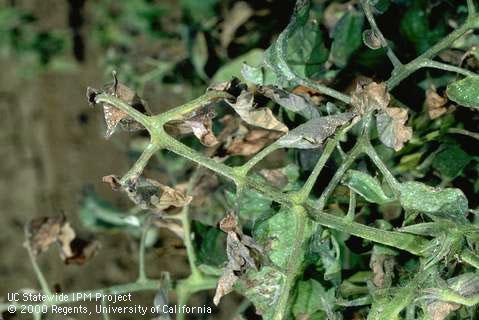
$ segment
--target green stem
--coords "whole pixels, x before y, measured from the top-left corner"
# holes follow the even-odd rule
[[[365,148],[365,152],[377,167],[393,190],[397,191],[399,188],[399,184],[398,182],[381,159],[377,153],[372,145],[368,141],[366,144]]]
[[[324,208],[328,199],[347,170],[353,163],[357,158],[363,151],[363,144],[361,139],[356,144],[351,151],[347,154],[346,158],[336,172],[323,192],[320,197],[316,202],[314,206],[320,211],[323,211]]]
[[[140,282],[144,282],[148,281],[148,278],[146,274],[145,261],[146,241],[146,237],[150,227],[150,223],[151,223],[150,217],[148,217],[145,221],[143,227],[139,248],[139,252],[138,273],[138,277],[137,281]]]
[[[371,10],[371,7],[367,0],[361,0],[361,5],[368,21],[373,31],[379,38],[382,47],[386,49],[386,53],[391,62],[395,68],[402,66],[401,62],[390,47],[386,39],[378,27],[373,14]]]
[[[291,302],[289,301],[291,297],[291,293],[294,287],[296,279],[301,272],[304,258],[302,256],[304,253],[303,248],[304,244],[307,239],[307,235],[305,231],[308,219],[304,208],[300,206],[296,206],[292,208],[292,213],[296,221],[297,231],[294,241],[292,244],[293,248],[288,263],[286,273],[286,278],[281,288],[281,292],[275,307],[275,311],[272,317],[273,320],[282,320],[287,318],[288,311],[291,307]]]
[[[469,131],[464,129],[456,128],[449,128],[447,131],[448,133],[465,135],[473,138],[479,140],[479,133]]]
[[[255,155],[239,168],[240,171],[245,175],[258,163],[271,153],[281,148],[276,142],[269,145],[265,148]]]
[[[355,217],[356,207],[356,194],[351,188],[350,191],[350,196],[348,210],[347,214],[345,218],[346,221],[353,221]]]
[[[320,157],[313,170],[304,184],[297,194],[293,195],[296,199],[297,203],[302,203],[306,201],[310,194],[316,182],[316,181],[325,165],[328,160],[332,154],[339,142],[339,140],[342,135],[340,131],[333,139],[329,139]]]
[[[120,183],[122,185],[130,181],[135,181],[142,173],[148,162],[155,153],[160,149],[160,145],[151,143],[149,143],[143,152],[140,157],[126,174],[121,178]]]
[[[52,293],[49,288],[48,283],[43,274],[39,266],[35,256],[28,240],[26,240],[24,244],[24,245],[27,250],[30,261],[34,270],[34,272],[40,285],[41,289],[44,294],[49,296],[53,294]]]
[[[151,117],[143,114],[122,100],[114,96],[110,95],[106,93],[102,93],[95,96],[95,103],[98,104],[104,103],[105,104],[111,105],[122,111],[126,113],[135,120],[144,126],[149,131],[151,127]]]
[[[475,76],[479,75],[477,74],[476,73],[463,68],[439,62],[432,60],[426,60],[419,64],[419,68],[431,68],[438,69],[446,71],[454,72],[466,76]]]
[[[452,43],[462,36],[468,31],[473,28],[475,23],[477,23],[477,17],[474,16],[473,18],[468,18],[466,22],[462,26],[455,30],[421,55],[410,62],[395,69],[392,75],[385,83],[390,91],[406,78],[417,70],[423,67],[426,62],[430,60],[440,52],[445,49],[451,46]]]

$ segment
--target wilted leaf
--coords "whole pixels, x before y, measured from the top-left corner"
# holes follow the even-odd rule
[[[58,243],[60,250],[60,255],[63,261],[67,264],[71,263],[82,264],[96,253],[97,247],[97,243],[83,240],[78,238],[70,225],[66,220],[64,216],[61,216],[56,218],[46,217],[37,218],[30,221],[26,226],[25,231],[26,237],[33,254],[37,255],[47,250],[53,243]]]
[[[389,104],[390,100],[390,96],[384,83],[371,82],[365,85],[358,83],[355,91],[352,95],[352,104],[355,108],[356,112],[362,115],[371,111],[376,110],[386,109]]]
[[[473,108],[479,108],[479,97],[478,93],[479,89],[479,76],[469,76],[461,80],[450,83],[447,87],[446,93],[449,99],[463,106]]]
[[[377,127],[379,135],[379,138],[383,144],[394,149],[395,151],[399,151],[404,145],[404,143],[410,140],[412,136],[412,128],[405,126],[408,118],[407,110],[401,108],[391,107],[381,111],[376,115]]]
[[[333,41],[330,54],[330,60],[340,67],[345,67],[353,53],[362,45],[362,30],[364,19],[363,14],[355,9],[351,9],[342,16],[335,26],[332,36],[333,37]]]
[[[239,1],[234,3],[233,7],[228,11],[226,16],[224,17],[224,21],[221,25],[222,30],[220,36],[220,40],[221,46],[225,49],[229,46],[234,36],[237,29],[247,21],[255,13],[248,4],[247,2]]]
[[[425,104],[428,114],[431,119],[435,119],[447,112],[447,110],[446,105],[448,100],[437,93],[435,89],[431,88],[429,88],[426,92],[426,97]]]
[[[359,194],[368,201],[374,203],[382,204],[392,201],[383,191],[381,186],[377,180],[369,175],[365,173],[355,170],[348,170],[348,171],[343,178],[342,182],[350,188]]]
[[[368,29],[364,31],[363,30],[362,38],[365,45],[369,48],[373,50],[374,50],[378,49],[382,47],[380,36],[375,33],[372,29]]]
[[[116,97],[122,100],[144,114],[151,114],[150,110],[145,101],[144,101],[137,95],[135,91],[118,81],[116,76],[116,72],[113,72],[113,83],[109,85],[105,86],[104,90],[100,91],[91,88],[87,88],[87,96],[88,100],[91,104],[95,104],[95,96],[103,92]],[[103,103],[102,104],[104,111],[104,116],[107,127],[106,138],[109,138],[116,130],[119,125],[121,129],[128,131],[134,131],[143,129],[142,125],[129,116],[124,112],[109,104]]]
[[[239,218],[245,221],[254,221],[258,217],[268,213],[272,211],[271,205],[273,201],[269,198],[258,192],[253,190],[251,190],[242,194],[240,199],[236,199],[236,193],[229,191],[225,191],[225,197],[230,206],[234,206],[236,202],[239,202]]]
[[[278,140],[278,144],[283,147],[305,149],[316,148],[322,145],[327,138],[334,134],[337,128],[347,123],[354,117],[355,113],[343,113],[341,114],[328,116],[312,119],[292,130]]]
[[[216,306],[219,304],[221,298],[233,290],[233,286],[238,279],[238,275],[244,274],[250,268],[257,270],[255,262],[251,255],[251,251],[254,250],[259,253],[263,252],[250,236],[244,235],[239,225],[237,217],[233,214],[228,214],[220,223],[221,230],[227,233],[227,252],[228,262],[221,277],[219,279],[215,295],[213,300]]]
[[[256,109],[254,105],[254,97],[253,93],[247,91],[243,91],[238,97],[235,103],[227,102],[246,123],[269,130],[273,130],[287,133],[288,129],[285,125],[275,118],[271,110],[271,109],[265,107]]]
[[[444,218],[456,221],[464,222],[466,213],[468,208],[468,201],[464,194],[460,189],[452,188],[441,189],[431,187],[419,182],[410,181],[400,184],[400,202],[404,209],[415,212],[424,213],[434,218]]]
[[[272,86],[264,86],[257,89],[262,94],[271,99],[278,104],[286,109],[299,114],[308,119],[316,118],[321,117],[317,107],[310,100],[307,96],[294,94],[280,88]]]
[[[184,120],[178,121],[173,121],[166,124],[165,128],[169,134],[175,135],[176,134],[180,134],[180,135],[193,133],[199,140],[204,146],[211,147],[217,145],[219,142],[214,134],[212,129],[213,125],[212,120],[215,116],[215,114],[213,110],[209,108],[204,108],[197,111],[190,115],[185,115]]]
[[[136,179],[128,181],[123,185],[119,185],[119,182],[113,184],[114,186],[118,184],[121,188],[136,205],[143,209],[151,209],[164,210],[173,207],[182,207],[190,203],[192,199],[192,196],[187,196],[181,191],[162,184],[160,182],[150,179],[140,177]],[[103,177],[103,181],[111,184],[110,181],[120,181],[117,177],[113,175]]]
[[[253,129],[238,123],[238,128],[227,137],[224,147],[229,155],[235,155],[250,156],[255,154],[268,145],[280,137],[282,134],[281,132],[259,129]],[[223,123],[236,121],[233,119],[224,117]]]
[[[370,267],[373,272],[373,281],[374,285],[378,288],[387,288],[391,286],[394,275],[393,271],[395,263],[394,255],[388,254],[379,248],[383,248],[379,245],[375,245],[370,260]]]

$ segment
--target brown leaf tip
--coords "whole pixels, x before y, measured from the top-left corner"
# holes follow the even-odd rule
[[[94,106],[96,103],[96,97],[99,93],[99,91],[93,88],[89,87],[87,87],[86,94],[87,99],[90,105]]]

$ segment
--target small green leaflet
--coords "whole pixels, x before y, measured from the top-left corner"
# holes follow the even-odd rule
[[[377,180],[371,176],[365,173],[355,170],[349,170],[345,175],[342,182],[357,193],[361,195],[365,199],[369,202],[380,204],[383,204],[392,201],[383,191],[381,186]]]
[[[479,76],[470,76],[461,80],[450,83],[447,87],[446,93],[449,99],[463,106],[473,108],[479,108]]]

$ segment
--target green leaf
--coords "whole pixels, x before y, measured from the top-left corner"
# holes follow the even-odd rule
[[[291,213],[288,208],[282,208],[281,210],[268,219],[256,224],[253,233],[255,241],[263,247],[269,248],[266,253],[272,262],[277,266],[281,268],[286,268],[293,250],[293,244],[297,233],[298,227],[296,223],[296,219],[292,218]]]
[[[255,66],[262,64],[264,50],[260,49],[253,49],[248,52],[242,55],[237,57],[229,62],[225,64],[219,69],[216,72],[212,79],[212,83],[218,83],[222,82],[229,81],[234,77],[238,77],[240,80],[245,81],[245,79],[242,74],[243,63],[247,63],[245,64]]]
[[[472,159],[472,157],[464,151],[461,147],[456,144],[447,144],[442,150],[437,153],[432,162],[433,168],[437,170],[444,177],[448,179],[453,179],[460,175],[462,171]]]
[[[381,186],[377,180],[371,176],[365,173],[355,170],[349,170],[345,175],[342,181],[344,185],[345,184],[368,201],[374,203],[382,204],[392,201],[383,191]]]
[[[205,73],[204,68],[207,62],[208,58],[208,49],[206,39],[204,33],[198,32],[195,38],[192,49],[191,56],[192,62],[195,70],[201,78],[206,79],[207,77]]]
[[[254,305],[257,313],[261,314],[262,318],[266,320],[271,318],[274,312],[274,307],[280,294],[286,278],[285,274],[270,266],[264,266],[258,271],[251,269],[235,284],[238,291],[251,301]]]
[[[333,41],[330,56],[330,60],[335,63],[339,67],[345,67],[353,53],[362,45],[362,29],[364,21],[364,17],[362,13],[353,9],[344,14],[341,19],[337,23],[333,32]]]
[[[260,193],[253,190],[249,190],[243,193],[240,200],[240,209],[239,216],[241,220],[252,221],[260,216],[270,214],[272,211],[271,205],[273,201]],[[231,207],[234,207],[237,199],[235,193],[230,191],[225,191],[226,200]]]
[[[324,311],[331,315],[335,300],[334,290],[336,289],[334,287],[326,291],[324,287],[317,281],[313,279],[306,281],[299,281],[297,287],[297,296],[292,309],[293,313],[296,318],[304,318],[311,319],[311,316],[318,311]]]
[[[322,65],[328,58],[328,51],[324,44],[321,30],[316,21],[308,21],[304,26],[297,28],[288,40],[288,48],[286,58],[286,60],[292,69],[296,71],[299,75],[307,77],[312,77],[322,70]]]
[[[446,93],[449,99],[463,106],[473,108],[479,108],[479,76],[470,76],[461,80],[450,83],[447,87]]]
[[[400,184],[400,203],[405,210],[427,214],[432,218],[444,218],[456,221],[458,220],[462,222],[466,221],[465,214],[468,208],[468,201],[464,194],[460,189],[452,188],[441,189],[431,187],[419,182],[410,181]]]

